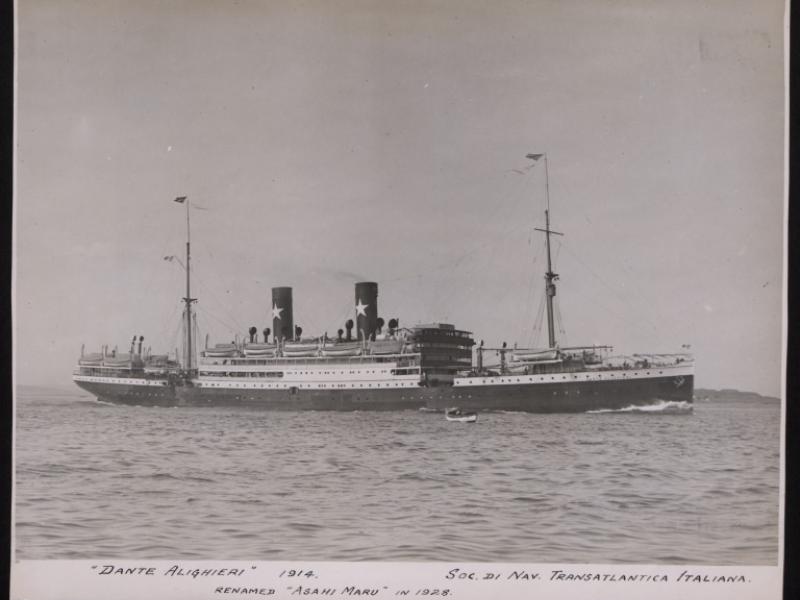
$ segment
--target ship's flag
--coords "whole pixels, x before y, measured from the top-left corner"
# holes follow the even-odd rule
[[[532,160],[535,161],[539,160],[545,154],[541,153],[538,153],[540,154],[527,154],[526,157],[527,158]]]
[[[174,201],[178,203],[183,203],[186,201],[187,197],[185,196],[178,196],[180,197],[176,197]]]

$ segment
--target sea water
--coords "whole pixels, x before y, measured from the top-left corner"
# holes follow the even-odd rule
[[[475,424],[447,422],[440,412],[268,412],[249,409],[128,407],[100,403],[81,392],[24,392],[17,397],[15,453],[15,543],[17,559],[142,558],[313,560],[648,563],[731,565],[777,565],[780,437],[780,405],[773,401],[698,400],[693,407],[658,402],[647,409],[585,414],[555,415],[484,413]]]

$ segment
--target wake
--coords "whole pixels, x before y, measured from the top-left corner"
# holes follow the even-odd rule
[[[658,400],[654,404],[637,406],[633,405],[618,409],[600,409],[587,411],[588,414],[613,413],[670,414],[689,414],[693,412],[693,405],[686,401],[673,401]]]

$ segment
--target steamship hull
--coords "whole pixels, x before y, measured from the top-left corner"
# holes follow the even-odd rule
[[[440,410],[455,405],[464,410],[481,411],[511,411],[537,413],[578,413],[600,410],[618,410],[630,407],[653,405],[658,402],[678,402],[693,403],[693,375],[614,381],[598,381],[588,382],[572,381],[559,383],[486,385],[473,387],[455,387],[427,404],[429,408]]]
[[[273,389],[235,389],[205,388],[187,384],[181,385],[153,386],[77,381],[78,385],[102,401],[127,405],[152,406],[240,407],[267,410],[302,411],[390,411],[426,409],[440,411],[453,406],[472,411],[513,411],[535,413],[577,413],[599,410],[617,410],[633,406],[644,406],[663,401],[691,403],[693,394],[693,374],[671,373],[652,377],[624,378],[617,380],[508,383],[484,383],[480,384],[371,390]]]
[[[157,382],[139,381],[134,380],[128,381],[103,381],[101,377],[87,378],[73,377],[74,382],[82,389],[95,396],[98,401],[119,404],[146,406],[176,406],[177,404],[174,385],[165,380]]]

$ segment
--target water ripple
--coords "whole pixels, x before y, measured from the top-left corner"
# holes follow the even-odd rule
[[[37,398],[20,403],[17,413],[16,540],[19,559],[111,557],[172,558],[358,560],[447,560],[545,562],[772,564],[777,562],[780,414],[777,404],[703,402],[689,410],[665,404],[660,410],[568,415],[536,415],[498,412],[482,414],[477,427],[452,426],[438,413],[411,411],[392,413],[266,413],[247,410],[145,408],[105,405],[83,399]]]

